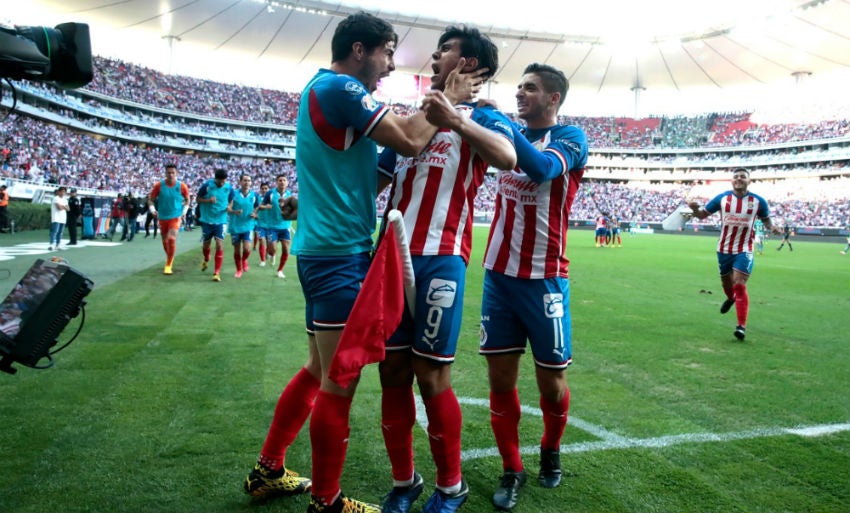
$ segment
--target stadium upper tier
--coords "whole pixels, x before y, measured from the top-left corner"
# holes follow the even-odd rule
[[[194,189],[217,167],[229,168],[232,177],[247,172],[256,182],[272,182],[278,173],[288,173],[293,190],[298,190],[294,172],[295,118],[300,93],[273,91],[172,76],[118,61],[97,58],[96,80],[85,90],[62,91],[42,83],[18,83],[18,112],[0,126],[4,147],[2,178],[68,184],[104,195],[129,190],[144,195],[160,177],[164,162],[178,162],[183,180]],[[837,119],[816,124],[760,125],[751,122],[749,113],[727,113],[688,117],[642,119],[563,117],[561,121],[579,126],[587,132],[592,148],[585,179],[592,187],[608,188],[600,195],[617,201],[612,210],[623,212],[620,218],[649,222],[661,220],[687,194],[705,197],[727,183],[729,169],[736,166],[751,167],[760,192],[776,203],[780,212],[798,225],[843,227],[850,223],[850,121]],[[492,210],[495,184],[488,180],[476,199],[476,212],[485,217]],[[592,219],[596,210],[578,196],[572,218]],[[401,112],[413,112],[412,106],[392,105]],[[10,105],[9,94],[4,94],[4,105]],[[377,206],[382,209],[385,199],[380,197]]]

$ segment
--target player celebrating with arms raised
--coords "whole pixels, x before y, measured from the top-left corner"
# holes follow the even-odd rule
[[[733,171],[732,190],[719,194],[703,207],[694,201],[689,202],[693,217],[704,219],[716,212],[721,213],[721,234],[717,246],[717,255],[722,286],[727,298],[722,305],[720,311],[722,315],[728,312],[732,305],[736,305],[737,321],[734,336],[741,341],[745,338],[749,304],[749,300],[746,284],[752,272],[754,263],[753,255],[754,225],[756,220],[760,219],[766,228],[777,234],[781,234],[782,230],[773,225],[769,217],[769,207],[767,202],[761,197],[748,191],[750,180],[750,171],[744,168],[738,168]]]

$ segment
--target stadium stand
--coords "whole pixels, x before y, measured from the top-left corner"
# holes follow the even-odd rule
[[[84,194],[113,197],[118,191],[144,195],[160,176],[165,162],[176,162],[181,169],[181,177],[195,190],[216,166],[251,175],[255,183],[272,180],[281,172],[289,174],[292,191],[298,193],[294,169],[295,119],[300,93],[252,88],[164,74],[122,61],[97,57],[95,80],[83,90],[61,90],[42,83],[17,83],[18,107],[0,127],[3,148],[0,181],[53,189],[56,183],[74,185]],[[740,112],[640,119],[613,117],[561,117],[561,121],[582,127],[588,135],[591,149],[585,184],[574,205],[572,218],[578,223],[594,219],[598,212],[586,192],[593,190],[604,205],[626,222],[657,223],[689,197],[708,198],[728,186],[728,171],[741,165],[753,169],[754,189],[773,204],[774,216],[800,227],[836,229],[850,225],[850,120],[838,119],[811,124],[762,125],[754,122],[752,113]],[[475,202],[477,220],[486,221],[492,217],[495,183],[493,174],[484,184]],[[400,113],[410,113],[415,106],[393,105]],[[386,193],[377,198],[380,212],[386,203]]]

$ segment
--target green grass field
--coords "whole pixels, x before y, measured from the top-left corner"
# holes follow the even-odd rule
[[[746,342],[734,340],[735,310],[724,316],[717,311],[722,300],[714,252],[715,238],[662,235],[624,236],[624,248],[594,248],[592,231],[577,231],[570,241],[574,365],[568,371],[572,397],[569,423],[563,441],[564,484],[556,490],[543,490],[530,478],[515,512],[848,512],[850,502],[850,258],[837,254],[842,245],[794,241],[794,252],[774,251],[777,241],[769,241],[749,283],[751,305]],[[292,260],[283,281],[255,263],[242,280],[234,280],[228,245],[221,284],[200,270],[196,235],[182,234],[174,276],[162,276],[160,240],[143,239],[119,246],[74,248],[61,254],[97,283],[88,299],[86,324],[79,339],[58,355],[53,369],[36,370],[20,366],[17,375],[0,375],[0,512],[304,512],[308,497],[253,501],[241,491],[242,482],[259,452],[280,390],[306,359],[303,300]],[[477,348],[482,271],[480,265],[487,230],[478,228],[467,286],[466,311],[453,382],[464,411],[464,473],[473,493],[462,512],[494,511],[489,500],[502,470],[488,422],[486,365]],[[342,484],[347,495],[379,503],[392,484],[379,426],[380,393],[376,366],[366,368],[352,411],[351,441]],[[530,356],[524,358],[519,395],[525,408],[520,434],[527,468],[535,477],[541,424]],[[416,466],[426,479],[426,495],[432,491],[434,471],[424,430],[415,427]],[[309,437],[306,427],[288,454],[288,466],[307,475],[310,471]],[[37,256],[29,255],[1,262],[11,273],[4,294]],[[3,246],[47,239],[46,233],[0,240]],[[62,335],[71,336],[79,320],[74,319]]]

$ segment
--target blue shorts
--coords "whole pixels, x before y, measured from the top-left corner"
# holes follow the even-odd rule
[[[230,233],[232,245],[237,245],[241,242],[252,242],[252,235],[250,231],[249,232],[237,233]]]
[[[291,234],[289,229],[283,229],[265,228],[265,235],[267,242],[271,243],[275,243],[279,241],[291,241]]]
[[[361,253],[356,255],[327,257],[299,256],[297,260],[297,269],[305,300],[305,322],[309,333],[319,330],[341,330],[345,324],[369,267],[370,261],[369,253]]]
[[[597,228],[595,233],[597,237],[598,236],[605,236],[607,232],[608,231],[604,228]]]
[[[202,241],[205,242],[209,241],[214,238],[220,240],[224,240],[224,224],[201,223],[202,231]]]
[[[454,362],[463,311],[463,301],[466,267],[462,257],[454,255],[445,256],[413,256],[412,261],[416,285],[416,300],[415,319],[406,308],[400,327],[387,341],[386,350],[411,350],[416,355],[443,363]]]
[[[256,226],[254,230],[257,235],[257,240],[262,240],[266,239],[268,231],[268,228],[264,227]]]
[[[751,275],[754,264],[753,252],[748,252],[733,254],[726,254],[717,252],[719,272],[721,276],[731,273],[734,269],[744,274]]]
[[[557,277],[544,279],[521,279],[486,270],[483,289],[479,354],[492,355],[511,353],[524,353],[529,340],[536,365],[551,369],[564,369],[572,363],[571,352],[571,318],[569,306],[569,279]]]

